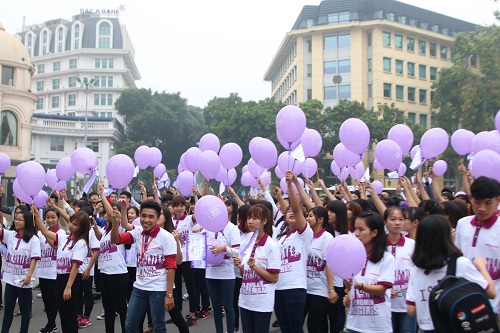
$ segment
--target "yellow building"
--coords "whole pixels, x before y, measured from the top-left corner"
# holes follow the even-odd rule
[[[370,108],[382,103],[392,104],[404,111],[410,122],[430,127],[430,105],[433,94],[431,87],[436,80],[440,69],[451,66],[451,45],[457,32],[473,31],[477,25],[393,0],[324,0],[317,6],[304,6],[291,31],[287,33],[265,75],[264,79],[272,83],[272,97],[288,104],[297,104],[312,99],[319,99],[326,107],[336,105],[341,98],[360,101]],[[471,60],[471,66],[477,66],[477,59],[473,56]]]

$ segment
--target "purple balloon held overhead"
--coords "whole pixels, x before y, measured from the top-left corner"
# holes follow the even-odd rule
[[[217,175],[219,171],[220,167],[220,159],[216,152],[212,150],[205,150],[199,155],[198,160],[198,167],[203,176],[208,179],[214,179]]]
[[[160,150],[156,147],[151,147],[150,150],[150,154],[151,154],[149,166],[155,168],[161,163],[162,159],[162,154]]]
[[[274,143],[270,140],[266,138],[257,138],[251,147],[250,153],[255,163],[263,168],[270,168],[275,167],[278,155],[277,149]]]
[[[238,144],[230,142],[224,145],[220,150],[219,157],[220,155],[220,161],[222,165],[225,169],[229,169],[237,167],[242,161],[243,153],[241,148]]]
[[[404,124],[397,124],[390,129],[388,133],[388,139],[395,141],[400,147],[403,155],[409,152],[411,148],[413,143],[414,137],[412,130],[408,126]]]
[[[190,147],[185,153],[184,158],[184,162],[187,170],[188,170],[193,173],[199,171],[198,159],[202,152],[198,147]]]
[[[474,166],[472,171],[475,178],[482,176],[495,179],[500,182],[500,174],[498,171],[500,168],[500,155],[492,150],[485,149],[480,151],[474,155],[474,159],[472,161]]]
[[[354,153],[358,154],[362,154],[367,148],[370,140],[370,132],[368,126],[361,120],[357,118],[350,118],[343,122],[339,130],[339,136],[341,141],[347,149]]]
[[[223,184],[226,186],[231,186],[235,181],[237,177],[237,173],[235,169],[233,168],[231,169],[229,169],[226,174],[222,179]]]
[[[332,160],[331,165],[331,170],[334,175],[338,177],[339,176],[341,171],[340,170],[340,169],[335,160]]]
[[[292,150],[294,150],[301,142],[300,143],[300,138],[297,140],[291,143],[289,143],[284,139],[283,139],[278,131],[276,132],[278,140],[283,147],[284,148],[289,151]]]
[[[11,165],[11,161],[9,156],[7,154],[0,152],[0,174],[3,173],[5,173],[10,166]]]
[[[393,141],[388,139],[384,139],[377,144],[375,151],[375,155],[377,160],[385,169],[394,170],[398,170],[402,161],[402,156],[401,149],[397,143]]]
[[[25,193],[31,197],[33,197],[38,194],[45,184],[45,171],[42,165],[37,162],[33,161],[25,162],[25,166],[23,167],[22,171],[17,178],[19,182],[20,187]]]
[[[280,154],[278,158],[278,165],[281,171],[285,172],[289,170],[290,170],[295,174],[297,175],[301,173],[302,169],[302,163],[294,158],[292,157],[290,153],[285,151]]]
[[[13,184],[12,188],[15,195],[18,199],[25,203],[31,204],[33,200],[29,195],[25,193],[19,184],[19,182],[17,178],[16,178],[13,183]]]
[[[375,159],[373,164],[373,168],[378,171],[383,170],[384,170],[384,167],[379,163],[377,159]]]
[[[435,175],[438,176],[442,176],[447,170],[447,165],[446,161],[442,160],[437,160],[433,165],[433,170]]]
[[[477,134],[473,139],[471,145],[471,149],[474,154],[482,150],[488,149],[500,153],[500,137],[495,133],[484,131]]]
[[[155,167],[154,172],[155,177],[160,178],[166,171],[166,166],[162,163],[159,164],[159,165]]]
[[[48,199],[48,195],[45,191],[41,190],[40,190],[38,194],[35,196],[33,200],[35,207],[40,208],[46,205],[47,199]]]
[[[124,154],[117,154],[109,159],[106,165],[106,173],[110,186],[114,188],[124,188],[130,183],[134,176],[135,169],[134,164],[131,158]]]
[[[151,158],[151,153],[150,148],[144,145],[142,145],[135,150],[134,157],[136,163],[139,167],[142,170],[146,169],[150,164]]]
[[[296,141],[300,139],[306,127],[306,117],[303,111],[298,107],[293,105],[289,105],[282,108],[278,113],[276,117],[276,127],[278,132],[283,139],[289,144],[291,144]]]
[[[285,177],[285,173],[281,170],[279,166],[276,166],[274,170],[275,170],[275,173],[278,178],[281,179]]]
[[[302,164],[302,173],[305,178],[311,178],[316,172],[318,167],[317,163],[314,159],[310,158],[307,158]]]
[[[255,179],[249,171],[247,171],[243,173],[241,177],[241,185],[246,186],[251,186],[253,182],[254,178]]]
[[[372,182],[372,185],[374,189],[376,194],[378,195],[382,193],[383,189],[383,185],[380,181],[376,180],[377,181]]]
[[[320,152],[322,147],[322,140],[321,136],[317,130],[306,128],[300,139],[304,153],[305,157],[313,157],[317,156]]]
[[[420,144],[421,153],[423,158],[427,160],[430,159],[435,158],[441,154],[445,151],[448,145],[449,138],[447,132],[441,128],[431,128],[424,133],[421,139]]]
[[[75,174],[75,170],[72,165],[71,158],[69,157],[65,157],[61,159],[60,159],[56,165],[56,169],[55,170],[57,179],[60,180],[66,181],[70,179]],[[53,188],[52,185],[51,188]]]
[[[459,155],[463,156],[468,154],[472,152],[472,142],[475,136],[474,132],[464,129],[459,129],[453,133],[451,137],[451,143],[452,147]]]
[[[73,152],[71,156],[71,161],[72,165],[76,172],[79,172],[85,174],[90,174],[94,171],[98,164],[97,158],[94,151],[86,147],[80,147]]]
[[[201,138],[199,143],[199,147],[201,151],[211,150],[215,152],[216,153],[218,153],[220,148],[220,143],[219,139],[215,134],[211,133],[207,133]]]

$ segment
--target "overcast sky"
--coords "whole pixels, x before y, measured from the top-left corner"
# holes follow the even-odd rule
[[[188,99],[189,104],[203,107],[214,97],[225,97],[235,91],[245,100],[259,100],[270,96],[270,83],[263,81],[264,75],[286,33],[292,26],[304,5],[318,5],[321,0],[254,0],[250,1],[232,0],[169,0],[163,1],[141,0],[99,0],[2,0],[0,6],[0,20],[8,32],[13,34],[21,30],[24,15],[27,25],[42,23],[49,20],[60,18],[70,19],[83,8],[94,9],[114,9],[124,4],[125,10],[119,17],[126,25],[136,50],[136,63],[142,78],[136,85],[158,91],[175,92],[180,91],[183,97]],[[493,0],[401,0],[407,3],[477,24],[489,24],[494,22],[493,11],[500,8]]]

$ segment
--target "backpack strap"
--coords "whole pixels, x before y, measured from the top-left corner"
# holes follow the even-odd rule
[[[457,259],[459,257],[454,256],[452,257],[450,257],[447,263],[447,270],[446,275],[449,276],[454,276],[456,275]]]

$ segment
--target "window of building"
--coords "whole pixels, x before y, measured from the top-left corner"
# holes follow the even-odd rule
[[[306,92],[307,97],[307,101],[312,100],[312,89],[307,89],[307,94]]]
[[[29,57],[33,57],[33,35],[32,33],[28,33],[26,36],[26,46],[28,53],[31,56]]]
[[[435,95],[435,91],[430,91],[430,103],[432,104],[434,100]]]
[[[334,36],[325,36],[324,39],[324,48],[325,50],[329,49],[333,49],[337,48],[337,37],[336,35]]]
[[[427,103],[427,90],[423,89],[419,89],[419,102],[423,104]]]
[[[76,69],[77,67],[77,59],[69,59],[69,68],[72,69]]]
[[[419,40],[418,43],[418,50],[419,54],[424,55],[426,54],[426,41],[424,40]]]
[[[421,28],[424,30],[428,30],[429,26],[429,23],[427,22],[422,21],[421,24]]]
[[[37,72],[38,74],[42,74],[45,73],[45,65],[43,64],[38,64],[37,67]]]
[[[419,65],[419,78],[422,79],[426,79],[426,67],[428,66],[424,65]]]
[[[98,37],[98,48],[103,49],[107,49],[111,48],[111,27],[109,23],[107,22],[102,22],[99,24]]]
[[[407,72],[409,77],[415,77],[415,63],[411,62],[408,62],[407,65]]]
[[[113,69],[114,67],[114,58],[95,58],[95,68],[98,69],[103,68],[101,69],[106,69],[108,68]]]
[[[332,100],[337,98],[337,91],[336,86],[325,86],[324,89],[324,99],[327,100]]]
[[[351,37],[350,39],[350,34],[341,34],[343,35],[338,35],[338,47],[341,48],[350,48],[350,43]]]
[[[413,112],[408,112],[408,124],[410,125],[414,125],[416,122],[416,114]]]
[[[368,98],[373,98],[373,86],[372,84],[368,84]]]
[[[45,30],[42,32],[41,41],[41,55],[46,55],[48,51],[48,34],[47,30]]]
[[[76,115],[76,113],[74,112],[68,112],[67,115],[71,117],[75,117]]]
[[[39,110],[43,109],[44,107],[44,99],[43,97],[39,97],[36,103],[36,109]]]
[[[54,72],[59,71],[60,71],[60,65],[61,65],[60,61],[56,61],[58,62],[54,62],[53,65],[53,70]]]
[[[339,99],[350,99],[351,97],[351,86],[350,84],[348,85],[339,85],[338,89],[339,95]]]
[[[441,55],[441,59],[447,59],[448,57],[448,48],[445,46],[441,45],[440,50]]]
[[[37,81],[37,92],[40,92],[44,91],[44,81]]]
[[[350,13],[348,12],[340,12],[339,15],[339,23],[345,22],[349,22],[350,18]]]
[[[326,75],[335,74],[337,73],[336,66],[336,61],[334,60],[332,61],[325,61],[324,64],[324,74]]]
[[[391,98],[392,96],[392,85],[389,83],[384,83],[383,88],[383,94],[385,98]]]
[[[414,52],[414,45],[415,41],[413,37],[407,37],[407,51],[412,52]]]
[[[386,15],[386,19],[390,21],[394,22],[395,18],[395,14],[391,12],[387,12]]]
[[[405,99],[404,98],[404,86],[398,85],[396,85],[396,99],[401,100]]]
[[[383,34],[383,45],[386,46],[391,46],[391,33],[389,32],[384,31]]]
[[[437,79],[437,68],[435,67],[430,67],[430,80],[436,81]]]
[[[395,37],[395,47],[398,49],[403,49],[403,36],[401,35],[396,34]]]
[[[311,53],[312,51],[312,41],[313,40],[310,39],[306,40],[306,51],[307,53]]]
[[[308,77],[312,77],[312,64],[307,64],[306,67],[306,72],[307,70],[306,76]]]
[[[437,44],[435,43],[430,42],[429,45],[429,52],[430,56],[435,57],[437,56]]]
[[[395,60],[395,68],[396,74],[403,75],[403,62],[404,64],[403,60]]]
[[[306,22],[306,26],[307,28],[311,28],[314,24],[314,20],[312,19],[307,19]]]
[[[0,145],[9,146],[16,146],[17,142],[18,122],[16,116],[10,111],[5,110],[0,113],[1,120],[0,133]]]
[[[371,31],[367,33],[367,39],[368,47],[371,47],[372,45],[372,33]]]
[[[68,87],[76,87],[76,82],[77,84],[76,77],[72,76],[74,77],[69,77],[68,80]]]
[[[59,96],[53,96],[52,99],[52,108],[59,108],[59,104],[60,100]]]
[[[368,72],[372,72],[372,58],[369,58],[368,61]]]
[[[472,54],[470,57],[470,65],[474,67],[477,67],[477,56],[476,54]]]
[[[338,63],[338,72],[339,74],[350,73],[351,71],[351,60],[349,59],[345,59],[343,60],[339,60]]]
[[[53,79],[52,82],[52,88],[53,90],[60,89],[60,79]]]
[[[76,106],[76,94],[69,94],[68,97],[68,106]]]
[[[6,85],[13,86],[14,84],[14,69],[13,67],[3,66],[1,68],[2,73],[1,74],[1,83],[2,85]]]
[[[427,127],[427,115],[425,114],[420,114],[419,117],[419,124],[424,127]]]
[[[96,93],[95,95],[94,93],[94,105],[96,105],[107,106],[105,105],[112,106],[113,104],[113,94],[100,94]]]
[[[413,102],[415,102],[416,97],[415,95],[416,89],[412,87],[408,87],[407,90],[407,96],[408,101]]]
[[[64,137],[50,137],[50,151],[64,151]]]
[[[57,40],[56,52],[59,53],[64,51],[64,31],[62,27],[59,27],[57,30],[56,36]]]
[[[350,16],[349,17],[349,12],[342,12],[338,13],[332,13],[327,15],[328,24],[333,24],[345,22],[349,22]]]
[[[79,23],[75,23],[73,27],[73,49],[80,49],[81,45],[80,46],[81,36],[81,32],[80,25]]]
[[[97,153],[99,152],[99,142],[97,141],[91,141],[87,143],[87,148],[91,149],[92,150]]]
[[[387,57],[384,57],[383,60],[383,68],[384,72],[391,72],[391,65],[392,59]]]
[[[399,15],[398,19],[399,21],[399,23],[403,24],[407,24],[407,17],[402,15]]]

